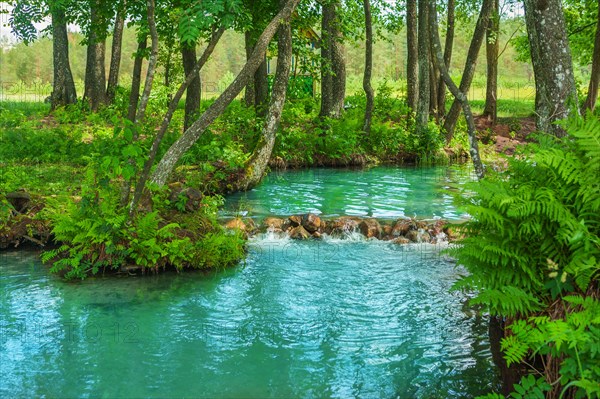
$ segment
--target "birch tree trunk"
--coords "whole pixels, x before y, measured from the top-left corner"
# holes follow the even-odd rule
[[[280,24],[278,31],[278,51],[276,73],[270,102],[263,127],[261,136],[250,158],[245,167],[245,171],[244,175],[238,182],[234,183],[233,191],[248,190],[252,188],[258,184],[262,178],[267,167],[275,143],[276,135],[286,98],[287,89],[291,67],[292,49],[292,35],[289,22]]]
[[[469,49],[459,88],[462,93],[467,94],[470,88],[475,72],[479,52],[484,39],[493,4],[495,0],[483,0],[483,1]],[[455,98],[444,123],[444,128],[446,132],[446,142],[449,143],[452,139],[454,134],[454,130],[460,114],[461,104],[459,100]]]
[[[156,184],[160,186],[164,185],[172,172],[176,164],[184,153],[195,143],[205,130],[225,109],[241,91],[247,84],[264,59],[268,45],[278,28],[280,23],[287,21],[296,7],[299,0],[288,0],[285,6],[273,19],[267,26],[261,35],[253,51],[252,55],[248,60],[236,78],[228,87],[202,115],[167,151],[158,164],[151,179]]]
[[[566,135],[564,129],[553,122],[566,118],[573,113],[577,113],[577,95],[573,71],[571,55],[566,30],[561,0],[524,0],[526,22],[530,47],[536,87],[536,123],[537,129],[560,137]]]
[[[444,50],[444,62],[447,70],[450,72],[450,67],[452,56],[454,42],[455,28],[455,0],[448,0],[447,9],[447,21],[446,36]],[[444,80],[440,78],[439,82],[438,93],[438,120],[445,118],[446,112],[446,86]]]
[[[478,179],[484,178],[484,170],[479,153],[474,120],[467,97],[455,84],[452,80],[445,65],[444,59],[442,53],[438,30],[436,0],[429,2],[429,31],[434,54],[433,61],[438,69],[448,88],[456,99],[460,102],[467,122],[470,151],[471,157]]]

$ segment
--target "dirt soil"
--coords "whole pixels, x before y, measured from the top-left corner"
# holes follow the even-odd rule
[[[486,117],[479,116],[475,118],[476,129],[479,132],[478,136],[482,142],[486,144],[494,140],[496,152],[508,155],[513,155],[517,146],[522,145],[530,141],[528,137],[531,133],[535,132],[535,118],[531,117],[523,118],[499,118],[495,125]]]

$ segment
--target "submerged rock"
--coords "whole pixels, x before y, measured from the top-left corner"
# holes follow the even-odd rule
[[[326,222],[323,232],[329,235],[335,236],[344,235],[348,234],[357,230],[360,222],[360,219],[356,217],[344,216],[339,218]]]
[[[298,215],[293,215],[288,218],[289,223],[291,226],[292,227],[297,227],[301,225],[302,223],[302,216]]]
[[[418,229],[420,230],[411,230],[407,233],[406,238],[412,242],[417,243],[427,243],[431,242],[431,237],[429,233],[423,229]]]
[[[244,221],[240,218],[234,218],[226,223],[224,227],[228,229],[234,230],[235,229],[243,231],[247,231],[248,227]]]
[[[409,219],[398,219],[392,227],[391,236],[394,237],[406,236],[413,224],[411,220]]]
[[[263,222],[263,226],[270,230],[283,230],[284,228],[284,223],[285,223],[283,219],[274,217],[266,217]]]
[[[321,219],[316,215],[312,213],[307,213],[309,214],[304,215],[302,219],[302,225],[309,233],[313,233],[317,231],[318,231],[321,226]]]
[[[368,218],[370,219],[365,219],[360,222],[359,227],[362,234],[368,238],[380,238],[382,230],[380,223],[374,218]]]
[[[290,230],[289,234],[290,238],[298,240],[304,240],[308,239],[312,236],[311,235],[304,227],[300,225]]]

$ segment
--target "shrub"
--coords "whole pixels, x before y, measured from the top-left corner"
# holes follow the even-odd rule
[[[458,283],[456,287],[476,290],[477,294],[472,303],[485,305],[492,314],[507,318],[508,335],[502,343],[507,362],[525,362],[537,364],[528,357],[548,356],[540,373],[545,376],[555,395],[568,389],[574,397],[597,397],[600,393],[600,315],[598,280],[600,265],[600,120],[590,117],[586,120],[572,120],[566,126],[570,136],[563,139],[542,135],[538,137],[539,144],[529,145],[521,156],[510,159],[507,171],[490,175],[484,180],[469,187],[474,194],[465,201],[466,210],[474,218],[464,227],[465,238],[460,246],[452,251],[459,262],[471,272]],[[560,362],[559,376],[552,370],[552,362]]]

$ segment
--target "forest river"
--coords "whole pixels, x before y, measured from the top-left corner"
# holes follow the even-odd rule
[[[0,252],[0,397],[116,397],[305,398],[431,398],[472,397],[495,388],[498,381],[489,346],[486,318],[466,306],[467,294],[449,290],[463,271],[441,252],[443,245],[420,244],[398,245],[350,234],[344,238],[296,241],[266,233],[250,239],[247,261],[233,269],[203,273],[173,273],[142,277],[98,277],[71,284],[49,274],[34,252]],[[255,190],[228,198],[222,215],[243,214],[260,219],[265,216],[312,212],[327,216],[352,215],[394,219],[402,216],[433,217],[456,220],[466,217],[453,204],[451,193],[471,178],[462,168],[378,168],[362,171],[319,169],[273,173]]]

